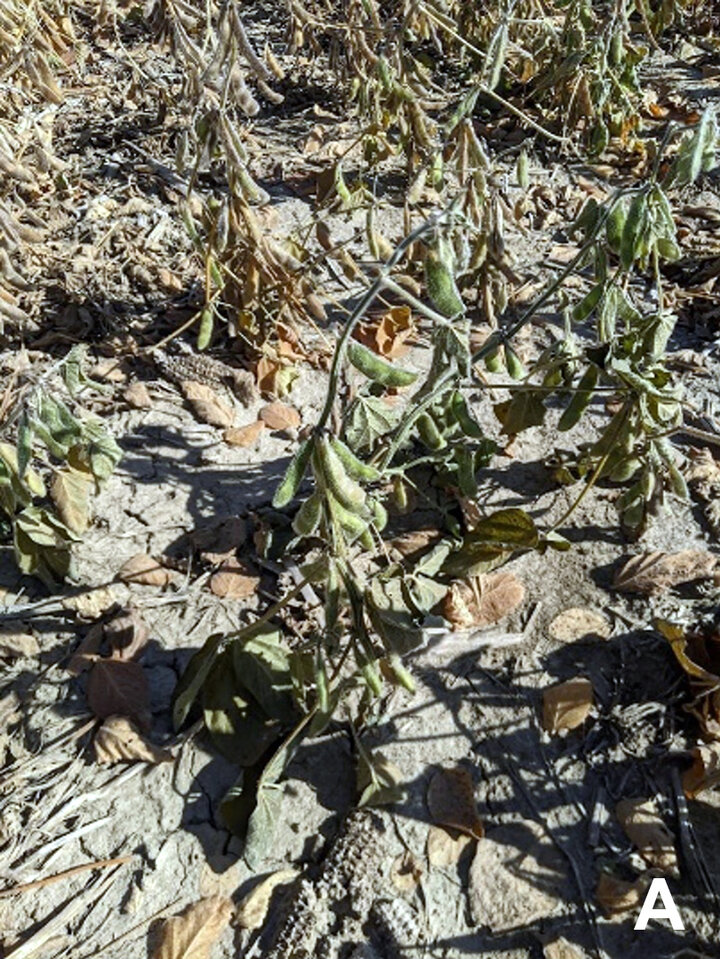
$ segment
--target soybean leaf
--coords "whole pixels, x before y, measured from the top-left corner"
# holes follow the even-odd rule
[[[212,668],[225,639],[224,633],[216,633],[209,636],[202,648],[196,652],[190,660],[174,691],[172,707],[173,723],[176,730],[182,726],[186,719],[193,704],[205,682]]]
[[[349,445],[355,452],[373,448],[378,440],[395,428],[399,421],[400,414],[397,408],[390,406],[386,401],[379,397],[369,396],[358,396],[352,405],[345,428],[345,436]]]

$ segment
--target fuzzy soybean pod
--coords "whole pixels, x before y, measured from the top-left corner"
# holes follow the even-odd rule
[[[278,509],[284,507],[295,497],[309,464],[315,443],[311,438],[302,443],[288,467],[284,477],[273,498],[273,506]]]
[[[514,380],[521,380],[525,375],[525,369],[518,355],[507,342],[504,346],[505,362],[509,376]]]
[[[342,461],[331,445],[328,436],[324,435],[319,438],[317,445],[318,461],[325,484],[336,500],[346,509],[356,513],[362,508],[365,502],[366,495],[363,489],[348,473]]]
[[[589,404],[598,380],[599,369],[595,364],[591,364],[587,369],[579,382],[578,387],[569,404],[562,415],[557,428],[561,431],[569,430],[577,423]]]
[[[364,536],[367,530],[368,525],[368,521],[362,517],[359,513],[348,509],[334,496],[332,492],[328,489],[326,493],[330,513],[334,523],[339,526],[347,539],[351,542]]]
[[[425,259],[425,277],[428,294],[434,305],[440,313],[447,317],[454,317],[465,312],[465,306],[459,294],[453,273],[453,266],[451,258],[443,254],[440,244],[438,250],[428,249]]]
[[[415,692],[416,688],[414,680],[412,676],[402,663],[400,656],[395,652],[388,657],[388,664],[393,675],[399,684],[411,693]]]
[[[608,244],[615,254],[619,254],[621,248],[623,233],[627,216],[627,210],[626,206],[620,198],[613,206],[608,214],[605,226]]]
[[[295,516],[292,525],[294,530],[299,536],[308,537],[312,535],[318,527],[322,517],[323,497],[319,492],[315,492],[308,499],[303,502]]]
[[[348,347],[348,358],[353,365],[367,377],[383,386],[393,388],[408,386],[417,379],[417,374],[390,364],[366,347],[356,341],[352,341]]]
[[[373,466],[362,461],[352,452],[346,444],[334,436],[330,436],[330,444],[345,468],[346,471],[351,478],[358,481],[371,482],[379,480],[381,475],[379,471]]]
[[[201,351],[206,349],[210,344],[212,338],[214,323],[214,311],[213,307],[209,306],[202,311],[197,339],[197,349]]]
[[[432,450],[438,450],[442,449],[447,445],[447,441],[439,431],[435,422],[431,416],[427,413],[423,413],[417,420],[418,433],[423,444]]]
[[[648,205],[647,193],[641,192],[634,197],[629,208],[623,230],[621,242],[620,255],[621,263],[624,269],[628,270],[641,254],[641,241],[647,225]]]

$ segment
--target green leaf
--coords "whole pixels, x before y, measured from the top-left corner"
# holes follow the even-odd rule
[[[603,293],[604,287],[604,283],[597,283],[589,292],[574,308],[572,314],[574,321],[579,322],[583,321],[591,314],[598,304]]]
[[[215,633],[208,637],[202,648],[193,655],[185,669],[173,693],[172,712],[174,729],[178,730],[184,723],[214,664],[217,656],[225,640],[225,633]]]
[[[350,447],[355,451],[365,450],[374,448],[378,440],[393,430],[398,424],[400,417],[400,411],[379,397],[367,396],[358,396],[352,404],[345,428],[345,436]]]
[[[296,718],[292,695],[292,683],[288,650],[283,645],[280,631],[270,627],[263,627],[261,631],[249,639],[236,641],[232,645],[232,663],[236,683],[243,689],[247,690],[257,701],[267,716],[289,724]]]
[[[500,510],[480,520],[472,531],[466,535],[460,548],[449,556],[443,567],[443,572],[451,576],[462,576],[488,570],[500,564],[516,549],[535,549],[539,543],[539,533],[534,521],[526,512],[516,508],[509,508]]]
[[[16,563],[21,571],[29,575],[36,575],[49,586],[67,577],[72,569],[70,545],[75,536],[60,520],[47,510],[34,506],[27,506],[14,518],[14,550]]]
[[[402,577],[398,575],[387,578],[386,574],[374,577],[365,593],[367,611],[373,626],[388,651],[404,655],[424,645],[425,641],[422,629],[417,623],[405,600]]]

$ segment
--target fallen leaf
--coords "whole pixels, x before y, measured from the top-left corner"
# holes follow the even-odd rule
[[[572,730],[583,724],[589,714],[593,704],[593,687],[589,679],[582,677],[578,677],[562,683],[557,684],[544,690],[543,697],[543,726],[548,732],[555,733],[565,730]]]
[[[156,764],[173,760],[172,753],[153,744],[144,737],[127,717],[118,715],[108,717],[97,731],[93,743],[97,763],[110,765],[120,762],[128,762],[139,761]]]
[[[2,628],[0,631],[0,658],[31,658],[37,656],[40,652],[40,647],[36,638],[30,633],[26,633]]]
[[[464,851],[473,841],[472,837],[459,831],[435,825],[431,825],[428,832],[427,847],[427,855],[430,866],[441,868],[454,865],[459,861]]]
[[[413,334],[416,328],[415,321],[409,306],[405,305],[394,306],[375,320],[366,321],[358,325],[353,335],[356,339],[378,354],[387,358],[398,358],[408,351],[407,341]]]
[[[261,408],[258,415],[263,424],[269,429],[274,431],[278,430],[297,429],[301,424],[301,418],[299,412],[293,407],[279,401],[276,401]]]
[[[218,896],[213,896],[201,900],[189,906],[181,915],[168,918],[164,921],[160,930],[158,943],[152,954],[152,959],[209,959],[213,946],[229,924],[233,913],[233,904],[231,899]]]
[[[81,617],[87,620],[95,620],[114,606],[117,600],[115,594],[117,587],[99,587],[97,588],[90,588],[74,596],[70,596],[62,598],[62,604],[64,608],[73,610]]]
[[[680,665],[688,675],[692,699],[684,708],[698,719],[704,734],[708,739],[720,739],[720,629],[714,625],[689,630],[684,627],[662,619],[655,619],[653,625],[670,643],[674,654]]]
[[[171,581],[171,573],[149,554],[136,554],[125,562],[118,572],[117,578],[128,583],[164,587]]]
[[[265,425],[261,419],[241,427],[232,427],[224,430],[223,435],[223,439],[228,445],[243,448],[254,446],[257,442],[262,432],[264,431]]]
[[[253,573],[249,566],[231,557],[223,562],[218,571],[213,574],[209,583],[212,593],[220,598],[235,599],[246,599],[255,594],[260,582],[260,577]]]
[[[470,773],[463,767],[438,770],[433,776],[428,787],[427,802],[430,814],[435,823],[458,830],[475,838],[481,838],[484,834],[484,828],[477,811],[474,794],[474,785]]]
[[[705,517],[715,537],[720,539],[720,465],[708,447],[690,451],[691,456],[690,465],[686,471],[685,476],[693,494],[703,501]]]
[[[260,392],[281,397],[287,394],[298,375],[297,370],[291,365],[263,356],[258,362],[256,368],[256,376],[257,386]]]
[[[58,515],[64,524],[74,533],[81,534],[85,532],[88,526],[90,518],[90,494],[94,484],[91,475],[68,466],[56,471],[50,489],[50,495],[56,507]]]
[[[699,744],[690,752],[693,760],[691,767],[683,774],[682,781],[684,791],[687,798],[694,799],[702,792],[717,785],[720,781],[720,741],[708,744]]]
[[[125,716],[134,720],[141,729],[148,729],[150,724],[150,703],[148,682],[142,666],[134,661],[125,661],[117,659],[99,659],[94,662],[89,676],[87,688],[87,697],[89,708],[95,715],[104,720],[113,715]]]
[[[254,887],[241,901],[238,906],[235,917],[237,924],[242,928],[253,930],[261,928],[264,924],[273,894],[278,887],[289,884],[294,881],[298,874],[295,869],[284,869],[275,872],[268,876]]]
[[[127,378],[127,374],[122,370],[121,360],[115,357],[105,357],[98,360],[91,370],[91,377],[112,383],[123,383]]]
[[[136,409],[149,409],[152,405],[152,400],[146,385],[141,382],[137,381],[130,384],[123,392],[123,398],[128,405]]]
[[[139,651],[143,649],[149,638],[149,630],[138,610],[131,607],[127,607],[119,611],[104,627],[104,638],[108,642],[112,656],[125,660],[133,659]]]
[[[651,866],[666,874],[678,876],[678,863],[674,837],[660,816],[653,800],[629,799],[620,801],[616,807],[616,815],[620,824],[628,837],[638,849],[644,860]]]
[[[441,530],[435,527],[415,530],[410,530],[399,534],[386,542],[388,549],[397,551],[403,559],[417,559],[419,555],[425,552],[441,538],[442,534]]]
[[[213,426],[224,428],[232,426],[234,419],[234,410],[220,398],[209,386],[189,380],[181,384],[183,393],[198,419]]]
[[[587,959],[587,953],[580,947],[572,943],[564,937],[561,937],[545,944],[543,948],[543,955],[544,959]]]
[[[423,867],[419,859],[410,850],[405,850],[392,862],[389,876],[395,888],[402,893],[412,893],[418,886],[423,876]]]
[[[571,607],[558,614],[549,624],[548,631],[552,639],[563,642],[572,642],[587,638],[600,638],[605,639],[609,637],[612,629],[611,624],[605,616],[591,609],[579,607]]]
[[[674,553],[655,552],[646,553],[630,558],[616,574],[614,580],[614,586],[618,591],[639,593],[643,595],[657,594],[680,584],[711,577],[715,571],[717,560],[715,556],[707,551],[690,549]]]
[[[66,667],[73,675],[79,675],[90,667],[97,660],[104,638],[104,625],[99,622],[92,625],[85,636],[76,648]]]
[[[211,563],[219,563],[231,557],[235,552],[247,540],[247,524],[242,517],[233,515],[215,517],[192,531],[191,538],[193,547],[200,552],[202,559]]]
[[[627,911],[636,909],[647,884],[641,876],[632,883],[618,878],[606,872],[601,872],[599,876],[595,891],[595,899],[608,917]]]
[[[512,572],[499,572],[475,577],[469,580],[457,580],[452,583],[443,601],[442,608],[443,615],[452,625],[454,629],[466,629],[472,627],[485,627],[495,624],[508,615],[522,603],[525,597],[525,587]]]

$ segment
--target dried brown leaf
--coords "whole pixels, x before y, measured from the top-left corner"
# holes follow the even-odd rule
[[[0,628],[0,658],[10,659],[19,658],[31,658],[37,656],[40,651],[40,646],[35,636],[30,633],[17,631],[9,629]]]
[[[583,724],[589,714],[593,704],[593,689],[591,681],[584,677],[578,677],[545,689],[543,696],[543,728],[552,733],[574,729]]]
[[[150,724],[150,703],[148,682],[143,668],[137,662],[115,659],[98,659],[93,665],[88,679],[87,694],[88,704],[92,712],[102,720],[117,714],[134,720],[141,729],[148,729]]]
[[[234,599],[246,599],[255,594],[260,582],[260,577],[253,573],[251,567],[233,558],[230,558],[223,562],[218,571],[214,573],[210,580],[210,588],[213,594],[221,598]]]
[[[475,577],[471,580],[457,580],[453,582],[443,601],[443,615],[452,625],[454,629],[465,629],[473,627],[487,627],[498,622],[517,608],[525,599],[525,587],[512,572],[499,572]]]
[[[571,942],[563,937],[559,938],[545,944],[543,948],[543,955],[544,959],[587,959],[587,953],[579,946]]]
[[[651,866],[667,874],[678,876],[678,863],[674,836],[663,821],[652,800],[629,799],[620,801],[616,807],[616,815],[627,836],[638,849],[644,860]]]
[[[191,535],[193,547],[199,551],[203,560],[212,563],[219,563],[230,558],[235,552],[247,539],[247,524],[242,517],[234,515],[216,516],[211,520],[195,529]]]
[[[409,850],[405,850],[391,863],[390,878],[395,888],[402,893],[413,893],[422,880],[424,872],[421,861]]]
[[[149,409],[152,405],[152,400],[146,385],[141,382],[137,381],[130,384],[123,392],[123,398],[128,405],[136,409]]]
[[[717,562],[716,557],[707,551],[690,549],[674,553],[656,552],[646,553],[630,558],[616,574],[614,580],[614,586],[618,591],[639,593],[643,595],[657,594],[680,584],[711,577],[715,570]]]
[[[210,425],[222,428],[231,427],[234,421],[234,411],[228,404],[221,400],[213,389],[203,384],[189,380],[182,383],[182,390],[194,413],[198,419]]]
[[[93,743],[96,761],[101,764],[114,764],[120,762],[130,762],[139,761],[155,764],[174,760],[170,752],[151,743],[142,735],[126,716],[109,716],[96,733]]]
[[[581,607],[571,607],[558,614],[549,624],[548,631],[552,639],[562,642],[572,642],[589,637],[607,639],[610,635],[612,627],[607,618],[602,614],[590,609]]]
[[[463,766],[449,769],[442,769],[435,773],[430,782],[427,794],[428,809],[435,823],[458,830],[475,838],[481,838],[484,834],[484,828],[477,811],[474,794],[474,787],[471,775]]]
[[[382,356],[390,359],[401,357],[408,349],[407,340],[414,334],[416,327],[415,320],[410,309],[406,304],[393,307],[384,314],[376,319],[359,324],[353,336],[370,349]]]
[[[427,856],[430,865],[439,868],[455,865],[459,861],[464,851],[473,840],[471,836],[453,829],[449,829],[441,826],[432,825],[428,831],[427,848]]]
[[[69,467],[65,467],[55,472],[50,491],[50,495],[56,507],[59,517],[71,531],[77,534],[85,533],[90,519],[90,495],[94,484],[90,474]]]
[[[261,419],[241,427],[232,427],[223,431],[223,439],[228,445],[243,448],[255,446],[261,434],[265,428],[265,424]]]
[[[169,918],[162,925],[157,946],[153,951],[151,959],[209,959],[213,946],[228,926],[232,917],[233,905],[229,898],[214,896],[200,900],[189,906],[181,915]]]
[[[720,783],[720,742],[705,744],[699,743],[691,752],[693,761],[691,766],[684,774],[682,780],[683,788],[687,798],[693,799],[702,792],[709,788],[716,786]]]
[[[104,636],[109,645],[112,655],[123,660],[133,659],[145,646],[149,638],[149,630],[138,610],[130,607],[119,611],[104,627]]]
[[[164,587],[171,581],[171,573],[150,555],[141,553],[135,555],[126,561],[118,572],[117,577],[125,582],[146,585]]]
[[[263,424],[269,429],[274,431],[276,430],[297,429],[301,424],[301,418],[299,412],[293,407],[279,401],[275,401],[262,407],[258,415]]]
[[[262,928],[275,890],[280,886],[286,885],[294,881],[297,876],[297,871],[293,869],[283,869],[269,875],[251,890],[241,901],[237,908],[235,919],[238,925],[242,928],[253,930]]]
[[[113,607],[116,603],[116,587],[106,587],[90,588],[74,596],[69,596],[62,599],[63,608],[74,610],[81,618],[88,620],[95,620]]]
[[[601,872],[599,876],[595,891],[595,899],[607,916],[611,916],[637,908],[646,885],[645,880],[641,877],[632,882],[625,881],[605,872]]]

